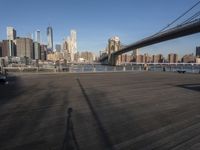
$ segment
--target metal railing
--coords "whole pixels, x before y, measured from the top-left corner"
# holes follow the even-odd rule
[[[152,71],[157,72],[161,71],[170,72],[184,71],[190,73],[199,73],[200,71],[200,64],[192,63],[145,63],[125,63],[118,66],[111,66],[96,64],[72,64],[65,66],[61,65],[57,66],[46,66],[48,65],[43,66],[41,65],[37,67],[33,66],[29,66],[9,67],[3,67],[4,72],[5,70],[9,72],[55,72],[55,73],[60,72],[78,73],[97,72],[121,72],[140,71]]]

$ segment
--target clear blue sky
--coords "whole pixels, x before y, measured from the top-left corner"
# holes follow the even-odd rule
[[[0,40],[5,39],[6,37],[6,26],[13,26],[17,31],[18,36],[25,36],[40,28],[43,41],[46,42],[46,29],[49,24],[53,27],[54,37],[54,43],[61,43],[63,38],[69,34],[70,29],[74,29],[77,30],[78,44],[78,50],[90,50],[97,53],[106,47],[108,39],[112,36],[116,35],[120,37],[122,43],[126,44],[130,44],[145,37],[155,33],[168,24],[186,10],[197,2],[199,0],[1,0],[0,19]],[[195,51],[195,47],[200,45],[200,33],[187,37],[143,48],[141,52],[147,52],[152,54],[161,53],[166,54],[170,52],[176,52],[182,55],[185,53],[191,53]],[[200,10],[200,5],[194,11]]]

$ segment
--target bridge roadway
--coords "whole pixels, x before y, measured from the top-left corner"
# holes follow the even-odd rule
[[[147,150],[158,149],[163,150],[167,149],[180,150],[196,150],[200,148],[200,75],[196,74],[187,74],[152,72],[134,72],[130,73],[98,73],[94,74],[90,73],[86,74],[29,74],[10,76],[8,85],[0,85],[0,150],[61,150],[64,139],[67,134],[68,150],[79,148],[81,150],[105,150],[109,149],[118,150]],[[66,120],[68,107],[73,107],[72,118],[73,130],[66,132],[67,125]]]

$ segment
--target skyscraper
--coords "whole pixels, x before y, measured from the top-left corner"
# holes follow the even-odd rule
[[[16,37],[16,30],[12,27],[7,27],[7,40],[14,40]]]
[[[4,56],[2,54],[2,42],[0,42],[0,57]]]
[[[73,62],[74,60],[74,56],[77,51],[77,39],[76,32],[75,30],[71,30],[70,32],[70,36],[69,36],[64,40],[63,44],[64,58],[69,62]]]
[[[77,38],[76,31],[75,30],[71,30],[70,33],[70,43],[71,47],[70,51],[71,57],[71,61],[74,61],[74,56],[77,51]]]
[[[39,43],[40,43],[40,30],[37,30],[35,33],[35,41]]]
[[[14,43],[12,40],[3,40],[2,43],[2,57],[9,56],[16,56],[15,44]]]
[[[49,26],[47,29],[47,48],[48,50],[53,51],[53,31],[52,27]]]
[[[34,42],[33,45],[33,59],[41,59],[41,50],[40,43],[36,42]]]
[[[196,57],[200,57],[200,47],[196,47]]]

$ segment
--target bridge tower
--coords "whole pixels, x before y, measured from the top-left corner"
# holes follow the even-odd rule
[[[108,64],[111,65],[115,66],[115,65],[120,63],[121,59],[120,60],[120,56],[117,56],[117,57],[112,54],[112,53],[117,51],[121,48],[120,39],[119,37],[115,36],[111,38],[108,40]]]

